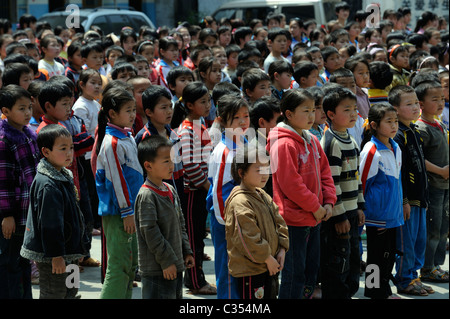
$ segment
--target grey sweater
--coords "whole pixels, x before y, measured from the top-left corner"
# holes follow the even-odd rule
[[[185,271],[184,257],[192,253],[185,227],[185,221],[182,212],[180,201],[178,195],[173,187],[169,184],[165,183],[169,190],[163,191],[153,188],[147,179],[138,194],[135,203],[135,217],[138,242],[138,255],[139,269],[143,277],[164,275],[162,270],[175,263],[178,272]]]

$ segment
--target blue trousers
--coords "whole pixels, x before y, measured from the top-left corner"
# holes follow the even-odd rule
[[[237,280],[229,274],[228,267],[228,263],[227,244],[225,234],[225,226],[219,223],[214,215],[214,210],[212,213],[210,220],[211,235],[215,253],[214,262],[216,278],[217,295],[217,299],[241,299],[238,290]]]
[[[316,283],[319,270],[320,258],[320,224],[314,227],[304,227],[288,226],[289,238],[289,249],[286,254],[284,267],[281,273],[281,282],[279,292],[279,299],[300,299],[304,298],[305,286],[312,290]]]
[[[426,241],[427,236],[426,227],[426,209],[416,206],[411,206],[411,210],[410,219],[406,220],[404,224],[398,228],[396,234],[397,238],[396,242],[398,251],[404,252],[402,256],[397,255],[396,260],[396,273],[395,278],[397,282],[396,285],[398,289],[405,289],[412,280],[418,278],[418,270],[424,265]]]

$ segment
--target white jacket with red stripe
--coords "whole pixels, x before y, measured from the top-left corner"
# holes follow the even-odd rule
[[[372,136],[371,140],[365,144],[360,156],[361,183],[362,182],[366,208],[365,215],[366,225],[381,228],[393,228],[403,225],[403,196],[401,180],[401,173],[402,159],[401,150],[397,143],[391,139],[389,140],[394,150],[391,150],[374,136]]]
[[[137,195],[144,181],[142,168],[138,160],[136,143],[131,133],[110,124],[107,125],[105,135],[97,159],[96,173],[95,177],[96,183],[96,187],[99,199],[98,213],[100,216],[113,215],[121,215],[122,218],[134,214],[134,203]]]

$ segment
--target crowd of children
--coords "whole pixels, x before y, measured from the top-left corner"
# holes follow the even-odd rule
[[[124,25],[120,35],[105,35],[95,26],[91,30],[54,28],[28,14],[21,16],[19,29],[13,33],[10,21],[0,18],[0,222],[0,298],[32,298],[31,283],[39,283],[41,298],[79,298],[77,287],[66,287],[66,266],[101,267],[102,299],[131,298],[134,281],[142,282],[142,299],[182,298],[184,285],[193,294],[216,295],[218,299],[351,299],[359,289],[360,276],[366,273],[364,296],[374,299],[398,298],[391,289],[395,285],[399,294],[426,296],[435,292],[425,281],[448,282],[448,270],[442,270],[447,250],[449,170],[448,145],[449,106],[448,31],[437,14],[424,12],[413,30],[409,28],[411,9],[385,10],[377,27],[366,27],[367,12],[360,11],[349,21],[350,6],[343,1],[336,4],[336,19],[321,27],[314,20],[286,19],[283,14],[270,14],[265,21],[255,19],[251,21],[205,18],[202,27],[183,22],[174,28],[134,30]],[[214,250],[215,283],[207,283],[202,264],[212,259],[204,251],[206,234],[210,231]],[[101,261],[90,257],[92,235],[102,236]],[[367,260],[363,260],[362,233],[367,235]],[[378,282],[371,282],[373,270],[378,272]]]

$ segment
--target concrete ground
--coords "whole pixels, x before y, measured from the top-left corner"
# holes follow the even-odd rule
[[[84,272],[80,274],[80,284],[79,293],[82,299],[99,299],[102,286],[100,279],[100,268],[91,268],[85,267]],[[422,300],[439,299],[445,299],[449,300],[449,283],[435,284],[437,283],[427,283],[425,284],[432,286],[436,293],[424,297],[403,295],[398,295],[403,299],[418,299]],[[205,261],[203,265],[206,279],[209,283],[215,284],[214,263],[214,250],[210,236],[209,234],[205,241],[205,253],[209,255],[212,259],[211,261]],[[100,260],[101,252],[100,236],[94,236],[93,239],[91,253],[92,257]],[[187,293],[187,289],[183,289],[183,299],[216,299],[216,296],[209,296],[191,295]],[[369,299],[364,296],[364,276],[360,276],[360,288],[353,299]],[[133,289],[133,299],[141,299],[141,283],[138,283],[138,287]],[[33,285],[33,298],[38,299],[39,297],[39,285]],[[448,271],[449,267],[448,251],[445,263],[442,268]],[[394,286],[393,291],[397,296],[397,289]],[[363,245],[365,248],[365,242],[363,239]],[[363,257],[365,259],[365,251]]]

